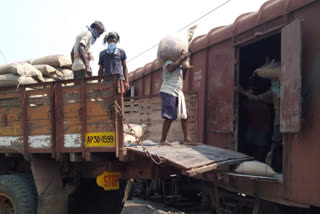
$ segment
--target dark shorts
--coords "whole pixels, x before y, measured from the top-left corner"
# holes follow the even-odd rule
[[[177,119],[178,105],[178,97],[176,97],[167,93],[161,92],[160,93],[162,101],[162,107],[161,114],[162,118],[166,119],[175,120]],[[187,113],[188,115],[188,112]]]
[[[86,76],[85,69],[81,69],[83,70],[72,71],[74,72],[74,79],[79,79],[87,77]]]

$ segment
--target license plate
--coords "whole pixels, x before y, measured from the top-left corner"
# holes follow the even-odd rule
[[[108,190],[118,190],[119,188],[119,184],[120,172],[106,172],[106,170],[103,174],[98,176],[96,180],[98,186],[99,186],[103,188],[107,191]]]
[[[88,147],[115,147],[115,132],[100,132],[98,133],[86,133],[86,141],[85,146]]]

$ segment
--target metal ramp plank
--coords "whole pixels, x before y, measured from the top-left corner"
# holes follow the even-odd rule
[[[213,170],[219,165],[229,164],[233,164],[247,160],[251,159],[251,157],[241,153],[229,150],[206,145],[191,146],[179,145],[168,146],[162,145],[157,145],[153,146],[147,146],[148,151],[153,155],[157,154],[167,162],[168,164],[178,168],[184,171],[190,171],[192,175],[195,172],[203,173],[202,172]],[[126,148],[128,152],[132,152],[138,154],[145,155],[140,145],[135,147],[128,147]]]

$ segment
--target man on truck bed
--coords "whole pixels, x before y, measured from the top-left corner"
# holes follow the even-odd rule
[[[163,66],[163,82],[160,91],[162,102],[162,117],[164,120],[161,139],[159,144],[170,145],[170,144],[167,140],[167,135],[171,125],[172,121],[176,120],[176,119],[181,117],[181,123],[184,136],[184,144],[193,143],[189,135],[188,124],[188,116],[185,108],[185,112],[180,111],[182,106],[185,106],[185,102],[182,90],[183,86],[183,78],[188,70],[183,69],[181,65],[182,62],[190,57],[190,52],[184,53],[182,50],[180,56],[174,63],[172,60],[166,60]],[[181,115],[184,114],[184,116]]]
[[[88,27],[77,36],[76,40],[71,52],[72,65],[72,69],[74,73],[74,77],[75,79],[82,78],[90,76],[92,76],[92,73],[90,65],[90,60],[93,60],[93,57],[90,52],[90,46],[94,44],[96,40],[105,30],[103,23],[99,21],[96,21],[89,26],[91,27]]]
[[[98,74],[99,76],[106,75],[112,75],[119,74],[121,79],[123,83],[123,92],[128,91],[129,87],[128,70],[126,62],[126,54],[124,50],[117,47],[117,43],[119,42],[120,38],[119,34],[115,32],[109,32],[105,37],[103,43],[108,45],[107,49],[104,50],[100,52],[99,59],[99,69]]]

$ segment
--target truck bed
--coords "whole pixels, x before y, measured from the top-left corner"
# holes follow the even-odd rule
[[[90,153],[101,152],[112,152],[119,156],[119,147],[123,147],[123,133],[122,135],[123,124],[121,118],[110,108],[115,101],[119,106],[123,107],[123,98],[119,81],[114,77],[104,77],[104,81],[100,81],[102,77],[96,77],[74,80],[60,81],[22,86],[18,88],[0,88],[0,114],[1,118],[0,139],[0,152],[5,153],[12,152],[21,153],[27,158],[30,153],[51,153],[53,157],[58,157],[63,153],[82,153],[82,157],[90,160]]]

